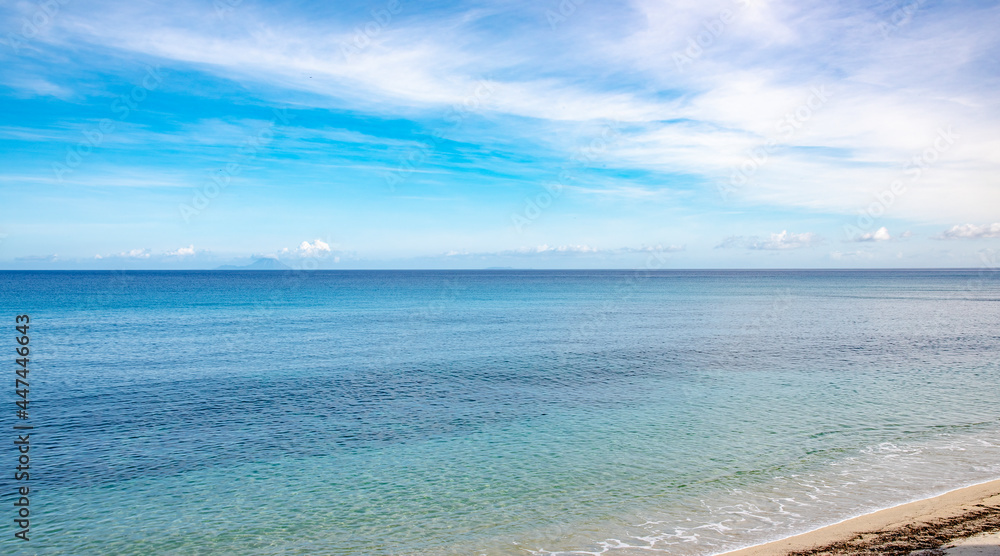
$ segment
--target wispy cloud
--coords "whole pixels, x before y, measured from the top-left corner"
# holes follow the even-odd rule
[[[109,259],[113,258],[132,259],[149,259],[151,256],[151,250],[148,248],[139,248],[112,254],[103,254],[105,255],[98,254],[93,257],[96,259]]]
[[[52,254],[48,255],[40,256],[35,255],[23,256],[14,258],[15,261],[28,262],[54,262],[60,260],[58,254]]]
[[[60,3],[59,12],[19,52],[4,50],[3,99],[13,107],[0,132],[0,147],[7,156],[0,183],[36,187],[35,195],[6,199],[22,215],[48,213],[50,231],[36,234],[15,254],[59,252],[81,260],[107,249],[102,257],[195,260],[201,255],[176,249],[135,255],[108,237],[170,248],[190,242],[195,229],[244,254],[260,245],[287,246],[280,257],[315,257],[338,251],[326,242],[302,241],[302,230],[324,229],[333,220],[372,253],[433,257],[458,245],[470,253],[601,258],[630,251],[603,247],[676,238],[705,262],[737,261],[747,254],[713,249],[718,237],[733,233],[718,247],[789,252],[788,261],[829,257],[807,251],[824,237],[847,237],[874,245],[907,237],[887,230],[919,230],[910,247],[956,222],[994,222],[1000,195],[995,178],[1000,170],[1000,104],[995,101],[1000,75],[991,69],[1000,49],[1000,7],[993,3],[924,3],[902,22],[882,5],[804,0],[635,0],[585,4],[554,28],[546,14],[551,5],[489,0],[436,5],[407,3],[359,39],[372,14],[338,3],[280,8],[269,2],[235,2],[220,15],[209,1]],[[89,223],[88,209],[98,195],[115,220],[85,228],[92,245],[112,246],[66,254],[57,231],[61,222]],[[540,195],[544,183],[559,183],[559,197],[521,236],[507,236],[493,227]],[[236,158],[246,138],[266,127],[272,106],[288,107],[292,119],[250,157]],[[163,81],[121,119],[113,107],[155,64]],[[940,239],[997,238],[994,226],[966,224],[940,233]],[[174,208],[194,202],[195,191],[212,206],[192,222],[181,221]],[[55,180],[51,166],[85,150],[88,162]],[[0,11],[15,23],[38,9],[24,1]],[[840,228],[874,206],[879,215],[845,236]],[[398,248],[400,234],[384,233],[388,222],[404,230],[421,251]],[[408,181],[390,193],[383,175],[407,167]],[[216,192],[211,175],[226,170],[226,193]],[[787,227],[814,230],[808,233],[753,234]],[[103,119],[111,119],[115,129],[94,140]],[[290,212],[304,226],[291,231],[284,224]],[[718,189],[731,186],[734,177],[742,183],[722,200]],[[614,122],[614,140],[594,132]],[[487,97],[474,94],[485,81],[491,85]],[[601,152],[582,164],[580,152]],[[24,217],[9,224],[34,225]]]
[[[961,225],[956,225],[940,234],[939,239],[971,239],[994,238],[1000,237],[1000,223],[992,223],[994,224],[980,225],[967,224]]]
[[[810,232],[797,234],[783,231],[779,233],[773,233],[768,237],[751,236],[747,237],[741,236],[731,236],[722,241],[716,248],[743,248],[751,250],[786,250],[812,247],[821,241],[818,236]]]
[[[550,246],[546,244],[530,247],[524,246],[512,249],[490,252],[449,251],[443,255],[449,257],[475,257],[498,256],[545,256],[556,255],[575,256],[598,255],[613,255],[643,253],[672,253],[685,250],[683,246],[671,245],[665,246],[658,244],[653,246],[627,247],[604,249],[583,244]]]
[[[661,244],[659,244],[652,246],[644,246],[636,248],[629,247],[621,248],[618,251],[632,253],[671,253],[684,251],[685,247],[681,245],[669,245],[665,246]]]
[[[529,247],[525,246],[512,249],[492,252],[481,252],[471,253],[467,251],[450,251],[444,254],[447,257],[473,257],[496,256],[525,256],[548,255],[569,255],[592,254],[598,253],[600,250],[594,247],[586,245],[569,245],[551,246],[546,244]]]
[[[845,252],[835,251],[830,253],[830,258],[835,260],[850,259],[873,259],[873,254],[869,252],[860,250]]]

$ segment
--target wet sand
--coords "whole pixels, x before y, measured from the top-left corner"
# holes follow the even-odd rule
[[[948,492],[936,497],[909,503],[864,515],[806,533],[765,544],[725,553],[725,556],[780,556],[861,555],[906,555],[914,553],[924,556],[947,554],[958,556],[978,554],[1000,554],[1000,535],[983,534],[1000,531],[1000,479]]]

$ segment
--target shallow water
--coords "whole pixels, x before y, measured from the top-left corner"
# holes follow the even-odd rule
[[[707,554],[783,536],[1000,475],[1000,282],[995,272],[965,271],[788,271],[172,272],[0,272],[0,306],[4,315],[31,314],[33,458],[32,540],[27,548],[5,534],[2,551],[47,554],[658,554]],[[15,483],[3,472],[0,490],[8,501]],[[14,419],[12,401],[2,424],[9,432]]]

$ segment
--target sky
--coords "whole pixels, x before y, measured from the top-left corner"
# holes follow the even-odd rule
[[[1000,6],[995,2],[913,0],[874,2],[730,0],[652,1],[553,0],[273,2],[260,0],[11,1],[0,8],[0,269],[209,269],[271,256],[294,268],[1000,268]]]

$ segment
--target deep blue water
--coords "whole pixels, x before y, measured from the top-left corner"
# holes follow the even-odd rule
[[[531,554],[632,553],[705,554],[790,534],[859,513],[1000,476],[1000,278],[994,270],[960,271],[684,271],[0,272],[0,316],[9,327],[10,387],[0,423],[12,447],[14,315],[28,313],[31,320],[32,541],[13,541],[14,451],[6,449],[0,486],[7,515],[2,551],[29,554]]]

